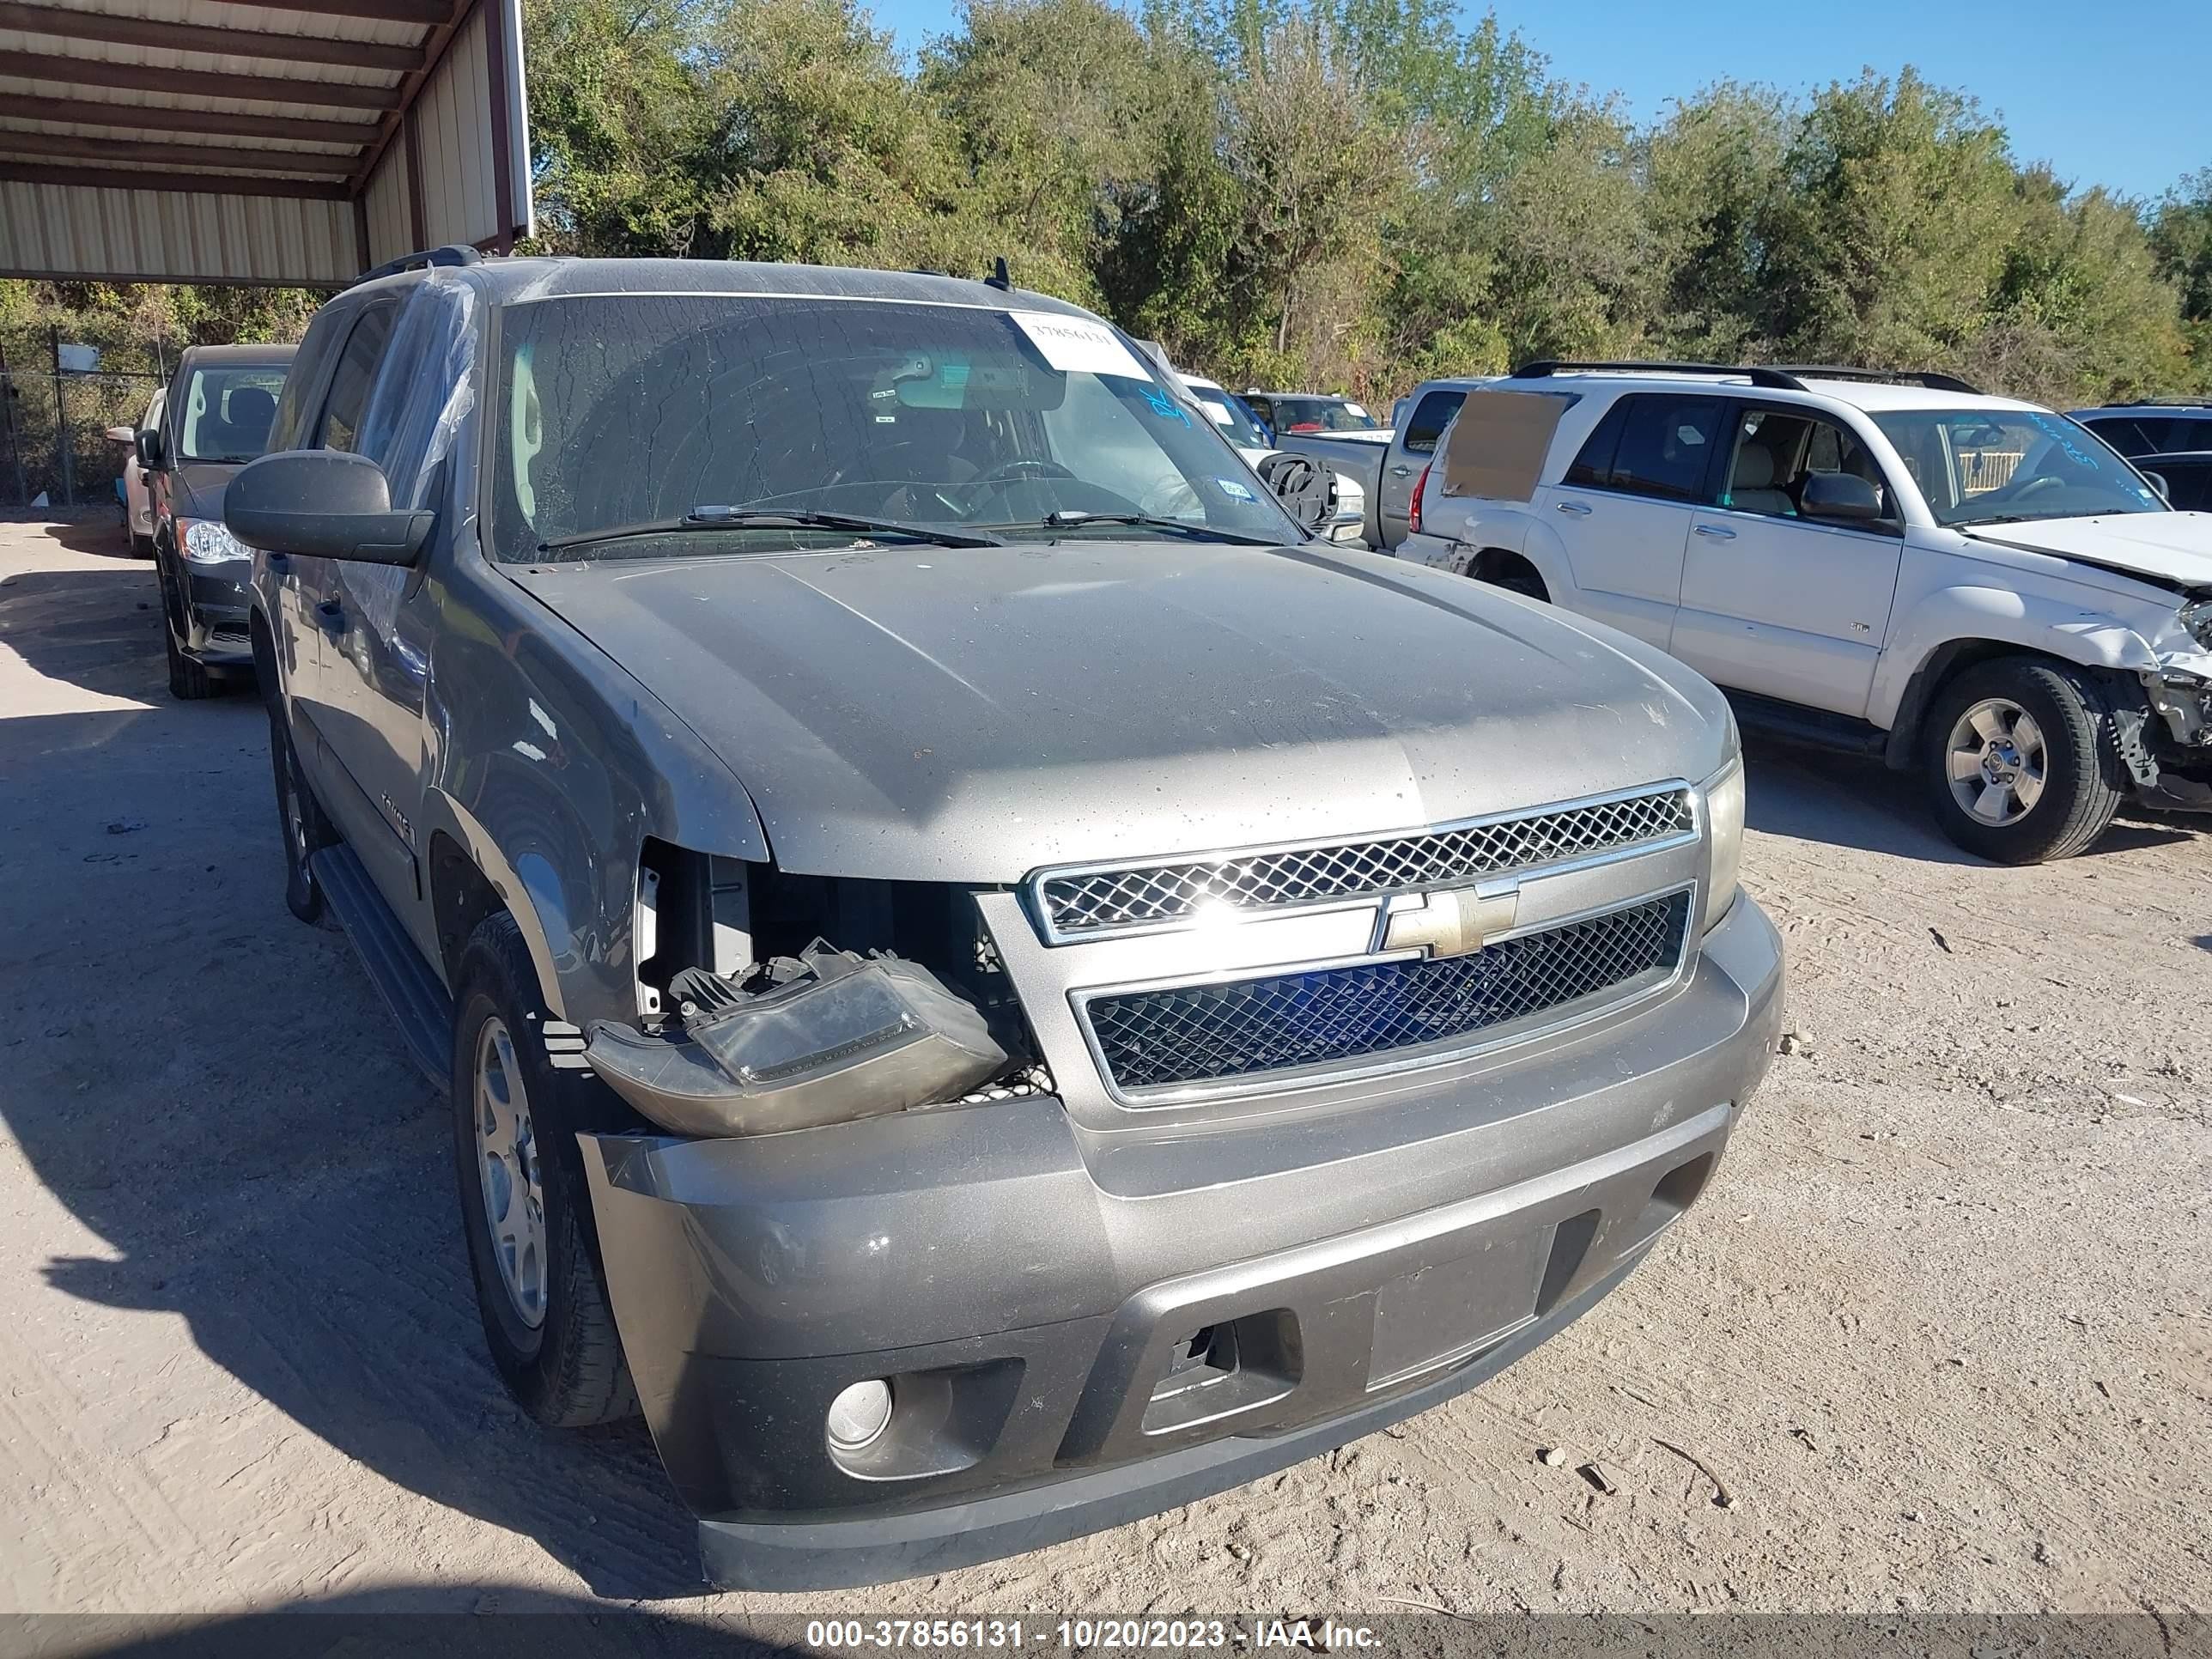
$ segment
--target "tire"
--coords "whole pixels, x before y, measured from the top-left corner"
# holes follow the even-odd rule
[[[134,558],[147,560],[153,558],[155,554],[155,544],[150,536],[132,532],[130,537],[131,552]]]
[[[300,767],[289,726],[278,699],[272,695],[268,701],[272,779],[286,864],[285,903],[298,920],[313,925],[324,920],[325,908],[322,890],[315,881],[307,859],[314,851],[335,844],[340,837],[322,811]]]
[[[525,1412],[547,1428],[580,1428],[633,1417],[639,1410],[603,1285],[581,1156],[574,1137],[586,1097],[581,1080],[553,1069],[539,1036],[546,1013],[529,954],[513,917],[501,913],[480,924],[464,949],[458,974],[452,1084],[457,1176],[465,1235],[485,1337],[495,1367]],[[489,1137],[479,1139],[477,1114],[488,1105],[492,1118],[508,1114]],[[479,1096],[480,1054],[500,1082]],[[494,1241],[510,1228],[517,1249],[504,1251]],[[514,1260],[518,1289],[512,1289],[501,1256]]]
[[[1495,579],[1493,585],[1539,603],[1549,603],[1548,593],[1540,577],[1525,569],[1510,569]]]
[[[169,695],[179,701],[205,700],[219,694],[221,684],[205,665],[186,655],[179,641],[176,618],[181,605],[165,571],[160,576],[163,602],[161,609]]]
[[[1987,662],[1960,674],[1940,690],[1929,708],[1923,733],[1923,776],[1936,819],[1949,838],[1966,850],[1996,862],[2023,866],[2074,856],[2092,845],[2110,824],[2124,794],[2126,777],[2112,738],[2111,715],[2092,682],[2068,665],[2016,656]]]

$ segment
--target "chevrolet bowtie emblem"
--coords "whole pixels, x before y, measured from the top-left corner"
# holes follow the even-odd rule
[[[1390,951],[1424,948],[1431,957],[1460,957],[1481,951],[1488,939],[1512,930],[1517,913],[1517,884],[1506,880],[1425,894],[1403,895],[1389,901],[1382,912],[1381,949]]]

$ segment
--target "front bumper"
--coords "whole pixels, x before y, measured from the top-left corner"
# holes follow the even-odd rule
[[[252,665],[249,626],[250,605],[249,566],[244,562],[209,570],[179,560],[185,575],[183,618],[180,643],[186,654],[210,667],[249,667]]]
[[[708,1576],[729,1587],[791,1589],[871,1583],[947,1570],[1110,1526],[1246,1481],[1423,1409],[1478,1383],[1599,1300],[1699,1193],[1771,1057],[1782,1009],[1779,940],[1747,897],[1709,936],[1695,971],[1655,1003],[1582,1039],[1377,1079],[1348,1137],[1344,1112],[1194,1133],[1182,1141],[1083,1131],[1046,1097],[740,1140],[582,1136],[608,1287],[639,1395],[672,1479],[697,1513]],[[893,1380],[892,1424],[865,1449],[834,1449],[823,1419],[840,1389],[876,1377]],[[1273,1154],[1265,1170],[1250,1161],[1255,1136]]]

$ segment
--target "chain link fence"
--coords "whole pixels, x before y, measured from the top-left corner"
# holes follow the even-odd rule
[[[59,331],[0,330],[0,508],[82,507],[120,502],[119,480],[131,448],[106,436],[110,427],[137,428],[155,392],[166,384],[174,357],[156,343],[140,341],[94,342],[62,339]]]

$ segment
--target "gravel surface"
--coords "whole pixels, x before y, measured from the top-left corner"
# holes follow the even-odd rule
[[[164,695],[153,580],[106,526],[0,528],[0,1592],[7,1610],[218,1611],[375,1593],[379,1606],[516,1609],[591,1596],[689,1611],[1385,1610],[1407,1600],[1464,1613],[1523,1609],[2190,1609],[2212,1605],[2205,1517],[2212,1510],[2212,841],[2180,820],[2125,819],[2089,856],[2021,872],[1971,862],[1929,830],[1912,788],[1872,766],[1763,748],[1752,755],[1747,878],[1788,941],[1792,1036],[1707,1196],[1617,1297],[1476,1394],[1255,1486],[1095,1538],[882,1594],[703,1597],[689,1528],[641,1429],[550,1439],[519,1419],[484,1358],[458,1234],[444,1108],[411,1068],[342,938],[286,914],[261,710],[248,696],[178,705]]]

